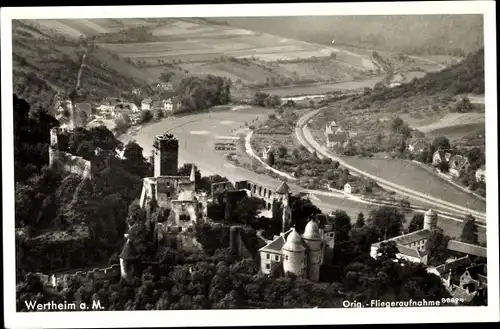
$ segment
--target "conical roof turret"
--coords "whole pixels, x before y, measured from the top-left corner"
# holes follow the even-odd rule
[[[191,166],[190,180],[191,182],[195,182],[195,166],[193,163]]]
[[[275,192],[279,194],[286,194],[290,193],[290,189],[288,185],[284,180]]]
[[[284,250],[296,252],[301,252],[305,251],[305,249],[302,238],[300,236],[297,231],[293,228],[292,228],[286,239],[286,241],[283,247]]]
[[[133,260],[138,259],[140,255],[135,246],[133,242],[129,239],[127,239],[127,241],[124,246],[120,255],[120,258],[126,260]]]
[[[321,236],[319,226],[316,220],[312,219],[307,223],[303,236],[305,239],[312,240],[320,240]]]

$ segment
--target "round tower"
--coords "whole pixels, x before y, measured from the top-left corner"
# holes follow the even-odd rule
[[[438,217],[437,213],[434,210],[430,209],[425,213],[424,218],[424,229],[431,230],[432,230],[436,229],[437,225]]]
[[[283,265],[284,273],[288,272],[292,273],[298,277],[302,277],[304,275],[305,265],[305,253],[306,249],[304,246],[303,240],[293,227],[286,240],[286,242],[282,248],[283,259]]]
[[[121,276],[126,282],[130,282],[132,278],[134,273],[134,269],[136,262],[139,258],[139,254],[135,246],[130,239],[128,239],[124,246],[120,255],[120,264]]]
[[[316,220],[312,218],[307,224],[303,236],[302,235],[303,240],[307,246],[307,278],[313,281],[319,281],[320,269],[322,262],[322,235],[320,231],[319,226]]]

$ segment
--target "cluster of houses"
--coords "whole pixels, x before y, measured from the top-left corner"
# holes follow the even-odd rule
[[[440,149],[435,151],[432,158],[432,165],[437,166],[443,162],[448,164],[449,168],[449,174],[454,177],[458,178],[468,171],[471,165],[467,157],[457,154],[453,154],[453,150],[446,150]],[[476,182],[485,181],[485,167],[484,165],[475,171]]]
[[[438,266],[428,266],[426,271],[438,276],[452,297],[458,298],[463,303],[470,303],[474,300],[481,304],[485,300],[487,292],[487,274],[486,267],[487,252],[486,248],[476,245],[466,243],[456,240],[450,240],[446,247],[449,257],[445,263]],[[371,257],[376,258],[380,257],[380,249],[384,243],[392,242],[396,244],[398,251],[396,258],[416,263],[420,263],[427,266],[429,256],[429,250],[427,250],[427,242],[437,227],[438,221],[438,216],[436,212],[431,209],[424,214],[424,225],[423,229],[372,244],[370,253]]]
[[[454,177],[458,178],[465,174],[470,169],[471,165],[468,158],[464,156],[456,154],[454,150],[448,149],[439,149],[434,152],[432,159],[432,165],[437,166],[443,162],[448,164],[449,170],[449,174]],[[430,145],[422,139],[418,139],[408,144],[408,151],[414,154],[421,154]],[[485,165],[476,170],[475,174],[476,182],[485,181]]]

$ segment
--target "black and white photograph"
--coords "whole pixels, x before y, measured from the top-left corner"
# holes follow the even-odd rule
[[[432,2],[191,5],[93,7],[48,7],[2,8],[2,137],[4,261],[4,304],[7,327],[220,326],[499,321],[497,112],[495,3],[491,1]]]

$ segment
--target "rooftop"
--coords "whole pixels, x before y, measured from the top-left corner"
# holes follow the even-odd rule
[[[285,181],[283,181],[280,186],[276,189],[275,193],[283,194],[287,194],[291,191],[288,185]]]
[[[140,255],[139,254],[135,246],[131,240],[129,239],[128,239],[123,248],[121,253],[119,257],[125,260],[131,260],[139,258]]]
[[[408,234],[399,236],[383,241],[378,242],[373,244],[375,246],[379,246],[382,242],[386,242],[393,241],[397,243],[395,244],[407,245],[414,242],[420,241],[420,240],[428,238],[430,235],[431,231],[426,229],[416,231]]]
[[[451,271],[455,271],[460,270],[460,269],[471,265],[472,263],[468,256],[469,255],[456,259],[451,262],[440,265],[435,268],[439,274],[443,274],[448,272]]]
[[[483,247],[476,245],[469,244],[455,240],[450,240],[448,243],[447,249],[453,251],[480,257],[487,258],[487,249]]]
[[[343,132],[341,133],[331,134],[327,134],[328,141],[333,142],[342,142],[348,140],[347,133]]]
[[[421,258],[423,256],[418,249],[414,248],[411,248],[401,244],[397,244],[397,247],[400,253],[404,255],[417,258]]]

